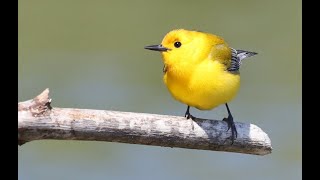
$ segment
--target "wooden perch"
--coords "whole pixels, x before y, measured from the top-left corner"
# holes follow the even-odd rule
[[[215,120],[199,119],[193,120],[182,117],[153,114],[125,112],[102,110],[78,109],[50,107],[51,99],[49,99],[49,90],[48,88],[34,99],[18,103],[18,144],[21,145],[29,141],[47,139],[75,140],[107,141],[124,143],[174,147],[207,150],[233,152],[260,155],[265,155],[271,153],[272,149],[270,140],[267,134],[255,125],[236,122],[235,124],[238,132],[238,136],[232,145],[230,138],[230,130],[227,132],[227,123],[220,120]]]

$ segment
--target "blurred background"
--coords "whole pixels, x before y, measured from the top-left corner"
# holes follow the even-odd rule
[[[229,45],[235,48],[258,52],[258,55],[248,59],[243,63],[241,70],[242,83],[239,94],[229,105],[236,121],[256,124],[267,132],[272,142],[273,150],[272,154],[260,156],[221,152],[102,142],[70,141],[61,141],[47,140],[30,142],[18,148],[18,171],[20,180],[67,180],[74,179],[81,180],[114,179],[125,180],[152,179],[156,180],[171,179],[177,180],[214,179],[294,180],[302,178],[302,112],[301,97],[302,18],[301,1],[282,0],[258,1],[251,0],[235,1],[219,1],[215,0],[199,1],[175,1],[165,0],[157,1],[137,0],[133,1],[111,0],[106,1],[100,0],[19,0],[18,5],[18,46],[19,56],[18,69],[19,101],[27,100],[36,96],[46,88],[50,88],[50,95],[53,100],[52,106],[151,113],[183,116],[187,107],[173,99],[162,82],[162,61],[159,53],[145,50],[143,46],[160,43],[164,35],[172,29],[181,28],[199,30],[216,34],[223,37]],[[202,111],[191,109],[192,114],[198,117],[220,119],[227,116],[226,108],[222,106],[210,111]]]

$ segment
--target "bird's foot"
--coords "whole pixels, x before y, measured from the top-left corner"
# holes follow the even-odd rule
[[[189,110],[190,108],[190,106],[188,106],[186,112],[185,113],[185,117],[188,119],[192,118],[191,119],[193,120],[197,118],[191,115]]]
[[[188,119],[192,118],[191,119],[193,120],[197,117],[192,116],[188,110],[185,114],[185,117]]]
[[[228,117],[229,118],[225,118],[222,120],[228,123],[228,127],[227,132],[230,128],[231,130],[231,134],[230,138],[232,142],[231,144],[235,143],[234,142],[234,139],[238,138],[237,137],[237,130],[235,124],[233,120],[233,118],[230,114]]]

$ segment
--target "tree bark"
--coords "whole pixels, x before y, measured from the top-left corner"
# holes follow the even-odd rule
[[[49,97],[49,88],[33,99],[18,103],[18,144],[21,145],[27,142],[35,140],[53,139],[66,140],[79,140],[102,141],[149,145],[195,149],[232,152],[259,155],[265,155],[271,153],[272,149],[270,140],[267,134],[255,125],[237,122],[235,123],[238,133],[237,137],[232,145],[230,137],[232,132],[227,131],[227,123],[221,120],[197,119],[193,120],[182,117],[153,114],[101,110],[81,109],[50,107],[51,100]]]

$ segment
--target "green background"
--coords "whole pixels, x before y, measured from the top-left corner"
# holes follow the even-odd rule
[[[302,139],[301,120],[301,94],[302,18],[301,1],[284,0],[256,1],[252,0],[234,1],[181,1],[163,0],[159,1],[83,0],[20,0],[18,13],[19,101],[29,100],[49,87],[53,107],[67,107],[153,113],[183,116],[186,106],[173,99],[162,82],[162,62],[160,54],[142,49],[147,45],[160,43],[164,35],[172,29],[181,28],[200,30],[222,36],[231,47],[258,52],[259,54],[243,62],[241,69],[242,84],[238,95],[229,105],[236,121],[256,124],[267,132],[272,141],[273,153],[265,156],[259,156],[231,153],[103,142],[69,141],[61,141],[47,140],[30,142],[18,148],[19,180],[83,179],[118,179],[122,180],[151,179],[159,180],[168,179],[182,180],[205,179],[252,179],[256,180],[285,179],[302,179],[301,143]],[[221,119],[227,115],[224,105],[210,111],[190,110],[196,117]]]

